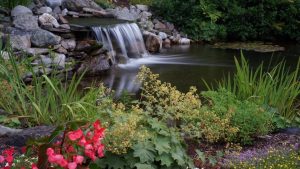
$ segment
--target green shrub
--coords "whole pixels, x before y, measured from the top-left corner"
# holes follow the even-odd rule
[[[246,100],[242,101],[237,99],[235,95],[229,92],[224,89],[221,89],[217,91],[211,91],[203,92],[202,95],[209,102],[208,106],[204,106],[204,110],[209,111],[221,119],[228,119],[229,126],[231,126],[237,130],[234,132],[223,130],[219,128],[220,132],[219,134],[223,134],[224,138],[220,137],[220,139],[229,142],[239,142],[245,144],[250,144],[253,139],[257,136],[264,135],[272,131],[272,113],[266,110],[252,101]],[[203,124],[206,126],[211,127],[211,124],[207,121],[203,120]]]
[[[153,0],[130,0],[130,3],[133,4],[138,4],[151,5],[153,2]]]
[[[196,40],[214,41],[219,39],[238,40],[272,40],[276,39],[293,40],[299,40],[300,30],[298,29],[300,25],[299,19],[300,9],[300,0],[287,1],[269,0],[260,1],[240,0],[225,0],[221,1],[217,0],[203,0],[199,1],[191,0],[184,1],[176,0],[153,0],[152,7],[155,14],[173,23],[192,38]]]

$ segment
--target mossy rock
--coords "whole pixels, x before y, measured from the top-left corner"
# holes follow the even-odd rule
[[[278,45],[273,44],[269,43],[259,42],[232,42],[230,43],[217,43],[213,45],[213,48],[228,49],[245,50],[249,51],[253,51],[263,53],[273,52],[284,51],[285,49],[285,48]]]

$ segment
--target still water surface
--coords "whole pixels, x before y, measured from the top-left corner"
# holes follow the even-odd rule
[[[235,72],[234,57],[240,58],[241,51],[235,50],[215,49],[208,45],[193,45],[189,46],[174,46],[168,49],[164,49],[160,54],[152,55],[148,57],[139,59],[133,59],[127,64],[118,66],[109,72],[109,75],[100,79],[108,86],[115,90],[118,96],[124,90],[134,93],[138,91],[140,86],[135,79],[141,65],[145,65],[150,68],[155,73],[160,74],[160,80],[171,83],[176,86],[180,91],[187,91],[190,86],[196,86],[200,91],[206,89],[203,80],[207,81],[209,83],[215,83],[216,81],[221,79],[229,73]],[[253,68],[264,62],[267,66],[270,61],[274,63],[283,60],[285,60],[290,68],[294,69],[300,56],[300,45],[289,45],[284,52],[266,53],[261,53],[245,51],[243,53]]]

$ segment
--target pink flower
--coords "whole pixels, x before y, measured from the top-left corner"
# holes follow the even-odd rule
[[[83,137],[79,140],[78,145],[83,146],[87,143],[86,139]]]
[[[53,148],[48,148],[46,153],[49,157],[50,156],[54,154],[54,152]]]
[[[84,157],[80,155],[75,156],[73,157],[73,161],[77,162],[76,163],[81,165],[84,160]]]
[[[57,160],[57,164],[61,166],[62,167],[67,167],[68,165],[68,164],[67,160],[63,159],[62,159],[58,161]]]
[[[97,154],[98,152],[98,157],[100,158],[104,157],[104,145],[102,144],[98,147]]]
[[[10,164],[14,161],[14,157],[12,155],[8,155],[6,158],[6,161]]]
[[[4,156],[0,155],[0,163],[3,163],[5,160]]]
[[[37,165],[36,164],[32,164],[31,167],[33,169],[38,169]]]
[[[95,161],[96,159],[95,152],[91,150],[85,150],[85,152],[84,152],[86,156],[90,158],[91,159],[93,160],[91,161]]]
[[[70,162],[72,163],[68,163],[68,169],[76,169],[77,168],[77,164],[74,162]]]
[[[90,144],[86,144],[88,145],[85,145],[85,150],[92,150],[93,148],[94,147]]]
[[[99,130],[101,127],[101,125],[100,120],[98,120],[94,122],[93,125],[93,126],[95,130]]]
[[[68,133],[68,136],[71,141],[73,141],[77,140],[82,137],[83,133],[81,129],[77,129],[79,130],[72,131]]]
[[[69,153],[75,152],[75,150],[73,146],[67,146],[69,147],[65,150]]]

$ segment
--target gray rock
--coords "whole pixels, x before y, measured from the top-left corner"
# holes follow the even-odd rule
[[[20,29],[27,30],[32,30],[39,29],[38,22],[38,18],[35,16],[26,14],[24,15],[19,15],[15,17],[14,16],[13,24],[15,27]]]
[[[36,13],[39,15],[42,14],[47,13],[51,13],[52,11],[53,10],[49,7],[42,7],[38,9]]]
[[[160,37],[150,32],[144,31],[143,34],[145,42],[146,49],[150,52],[152,53],[156,53],[160,51],[162,47],[162,41]]]
[[[61,47],[60,47],[54,51],[58,52],[56,53],[64,54],[68,54],[68,52],[65,48]]]
[[[65,29],[70,30],[70,28],[71,30],[70,25],[66,24],[62,24],[58,27],[61,29]]]
[[[163,30],[167,29],[166,25],[161,22],[158,21],[155,25],[154,28],[158,30]]]
[[[44,55],[40,55],[38,59],[37,59],[31,64],[34,65],[38,65],[44,67],[50,67],[52,63],[52,59],[49,57]]]
[[[61,42],[62,48],[63,46],[66,50],[70,51],[73,51],[76,47],[76,43],[75,39],[65,39],[61,41]]]
[[[102,10],[102,8],[92,0],[63,0],[62,5],[63,8],[67,8],[69,10],[78,12],[83,10],[82,9],[86,7],[86,8],[90,8],[100,10]]]
[[[51,15],[47,13],[42,14],[44,15],[39,16],[39,20],[38,18],[40,24],[44,26],[47,25],[51,25],[56,28],[58,28],[60,26],[57,20]]]
[[[21,16],[21,15],[25,15],[30,14],[28,15],[33,15],[32,11],[28,8],[24,6],[19,5],[17,6],[16,7],[12,9],[11,14],[12,17]]]
[[[184,45],[189,45],[191,42],[191,40],[187,38],[182,38],[179,40],[179,44]]]
[[[62,14],[60,14],[58,15],[60,23],[64,24],[68,24],[69,23],[67,19],[66,20]]]
[[[91,13],[96,16],[106,16],[109,14],[104,10],[98,10],[90,8],[83,8],[83,11],[86,12]]]
[[[62,4],[62,0],[46,0],[46,4],[52,8],[54,8],[58,6],[61,6]]]
[[[68,9],[64,8],[66,9],[62,10],[61,14],[62,12],[62,16],[66,16],[68,13]]]
[[[55,65],[53,66],[58,66],[64,68],[65,67],[65,63],[66,57],[64,54],[61,54],[55,53],[53,57],[53,62],[51,62]]]
[[[22,50],[26,49],[31,47],[30,35],[16,35],[12,34],[10,38],[10,42],[11,46],[13,49]]]
[[[67,14],[70,15],[74,16],[75,15],[79,15],[79,13],[74,11],[68,11]]]
[[[139,4],[135,6],[138,7],[136,8],[142,11],[148,11],[149,10],[149,6],[145,5]]]
[[[140,18],[140,13],[137,11],[131,10],[131,11],[126,7],[122,8],[118,7],[113,10],[113,15],[118,19],[130,21],[135,21]]]
[[[152,13],[144,11],[141,13],[140,12],[140,17],[141,19],[145,19],[148,20],[152,15]]]
[[[58,6],[57,6],[53,9],[53,13],[57,14],[61,14],[62,12],[61,8]]]
[[[49,53],[49,49],[45,48],[29,48],[25,49],[25,52],[30,55],[36,56],[39,55],[48,54]]]
[[[61,37],[53,34],[54,33],[48,32],[50,31],[42,30],[41,29],[36,31],[35,31],[32,36],[31,39],[32,44],[37,47],[47,47],[52,45],[56,45],[60,43],[61,39]]]
[[[109,55],[108,52],[105,56],[104,54],[97,57],[90,57],[84,60],[84,62],[82,63],[77,71],[77,72],[82,73],[85,71],[86,71],[86,74],[91,75],[95,75],[100,73],[104,73],[102,72],[110,69],[112,65],[110,61],[109,60],[110,56],[107,55]]]
[[[163,40],[167,39],[168,35],[167,34],[163,32],[159,32],[158,36]]]
[[[175,28],[174,24],[167,22],[165,24],[166,28],[170,31],[173,31]]]

